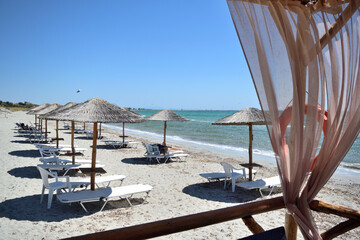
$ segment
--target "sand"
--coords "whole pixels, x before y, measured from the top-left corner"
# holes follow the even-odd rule
[[[33,122],[35,117],[24,112],[16,112],[5,116],[0,114],[0,154],[1,158],[0,171],[0,239],[57,239],[113,229],[211,210],[238,205],[261,199],[260,194],[256,191],[246,191],[237,187],[233,194],[230,189],[223,190],[223,185],[216,183],[208,183],[206,179],[200,177],[199,173],[223,171],[220,162],[225,160],[236,166],[241,162],[247,163],[247,159],[190,145],[169,142],[168,144],[181,147],[190,155],[185,162],[171,162],[164,164],[150,163],[143,158],[145,150],[141,144],[137,149],[115,149],[107,148],[103,142],[99,141],[97,151],[97,159],[103,163],[108,174],[122,174],[127,176],[123,185],[142,183],[151,185],[155,188],[150,194],[147,204],[140,205],[129,208],[125,200],[109,202],[103,211],[99,213],[100,203],[86,204],[90,213],[85,213],[79,204],[62,204],[54,200],[50,210],[46,208],[47,195],[43,203],[39,203],[42,186],[42,181],[36,168],[40,156],[38,150],[15,131],[15,122]],[[317,199],[355,209],[360,208],[359,176],[335,174],[319,194]],[[241,219],[161,237],[157,239],[234,239],[252,235]],[[284,209],[280,210],[254,216],[255,220],[266,230],[284,225]],[[320,232],[325,231],[344,219],[331,215],[314,213]],[[258,171],[257,178],[269,177],[277,174],[275,164],[259,159],[254,160],[265,166]],[[91,149],[92,141],[79,134],[75,138],[75,145],[88,148],[83,159],[91,159]],[[127,133],[130,140],[154,143],[159,140]],[[360,227],[343,235],[337,239],[357,239],[360,235]],[[104,129],[107,139],[118,140],[121,133],[111,129]],[[70,130],[61,130],[59,135],[65,139],[61,144],[70,144]],[[55,121],[49,121],[50,136],[55,137]],[[267,198],[281,196],[281,191],[277,190],[274,194]]]

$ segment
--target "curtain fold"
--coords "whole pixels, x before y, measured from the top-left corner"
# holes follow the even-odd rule
[[[256,90],[262,109],[269,113],[270,119],[266,119],[269,136],[276,156],[278,170],[282,185],[285,204],[287,208],[293,215],[303,234],[305,239],[321,239],[310,211],[309,204],[331,177],[359,134],[360,122],[360,0],[351,1],[332,8],[320,1],[316,4],[310,3],[306,6],[299,1],[283,0],[227,0],[228,5]]]

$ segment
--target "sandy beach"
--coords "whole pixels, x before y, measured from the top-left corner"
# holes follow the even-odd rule
[[[203,173],[224,171],[219,162],[226,161],[239,168],[239,162],[246,163],[248,159],[186,144],[175,143],[170,141],[169,145],[183,148],[190,156],[184,161],[174,161],[164,164],[151,163],[143,157],[145,150],[141,143],[137,149],[132,148],[114,149],[107,147],[102,141],[98,141],[97,154],[97,159],[105,165],[106,175],[119,174],[127,175],[122,185],[128,185],[140,183],[148,184],[154,187],[147,200],[147,204],[129,207],[125,200],[109,202],[103,211],[99,213],[100,203],[90,203],[86,205],[90,213],[85,213],[79,204],[66,205],[54,200],[50,210],[46,208],[47,195],[40,205],[42,182],[36,166],[39,162],[40,153],[35,146],[19,135],[15,129],[15,122],[34,123],[34,115],[28,115],[24,112],[13,112],[15,113],[0,116],[0,152],[1,156],[0,175],[0,223],[1,239],[57,239],[114,229],[144,223],[233,206],[262,199],[258,191],[246,191],[237,187],[234,193],[229,189],[224,190],[223,185],[216,182],[210,183],[198,174]],[[359,210],[360,202],[360,177],[340,174],[335,174],[319,194],[316,199]],[[241,219],[236,220],[158,238],[159,239],[234,239],[252,235]],[[280,210],[254,216],[255,220],[266,230],[278,227],[284,224],[285,209]],[[344,219],[331,215],[314,213],[320,232],[325,231]],[[261,164],[265,167],[260,168],[256,178],[262,178],[277,175],[275,162],[271,163],[260,159],[254,161]],[[75,137],[75,144],[88,149],[80,159],[91,159],[91,152],[92,140],[86,138],[78,133]],[[152,143],[159,143],[159,141],[151,138],[132,134],[127,134],[131,136],[127,140]],[[107,139],[120,140],[120,132],[113,129],[102,129]],[[359,239],[360,233],[360,227],[343,235],[337,239]],[[70,131],[61,129],[64,123],[60,122],[60,137],[65,138],[60,144],[70,144]],[[55,137],[55,121],[48,121],[49,137]],[[268,198],[281,196],[281,191],[277,191]],[[303,239],[299,231],[299,239]]]

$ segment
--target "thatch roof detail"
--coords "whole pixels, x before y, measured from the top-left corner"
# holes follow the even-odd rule
[[[121,108],[104,100],[95,98],[87,101],[83,103],[78,104],[70,108],[64,110],[56,114],[54,114],[53,119],[60,120],[82,122],[86,122],[93,123],[91,122],[106,123],[118,123],[122,122],[129,123],[135,123],[144,121],[144,119],[137,115],[127,110]]]
[[[30,114],[33,115],[38,113],[33,113],[44,108],[49,106],[51,105],[47,103],[43,103],[45,104],[42,104],[33,108],[30,109],[27,113],[28,114]]]
[[[135,111],[129,108],[123,108],[121,109],[127,110],[137,115],[142,116],[142,114]]]
[[[35,111],[34,110],[34,114],[36,114],[40,115],[45,114],[54,110],[62,106],[63,105],[57,104],[52,104],[48,106],[39,110]]]
[[[78,103],[72,102],[70,102],[53,110],[45,114],[40,115],[39,118],[41,119],[56,120],[55,118],[53,119],[54,116],[56,116],[56,114],[69,108],[72,107]]]
[[[214,123],[211,124],[213,125],[250,125],[248,124],[257,125],[262,125],[266,124],[265,121],[262,111],[256,108],[246,108],[233,114],[223,118],[219,120]]]
[[[189,120],[177,114],[170,110],[163,110],[161,111],[156,113],[152,115],[145,118],[146,120],[163,121],[189,121]]]

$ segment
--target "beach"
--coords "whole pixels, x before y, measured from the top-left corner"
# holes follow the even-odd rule
[[[130,208],[125,200],[109,202],[103,211],[99,212],[101,205],[97,202],[85,204],[90,213],[86,213],[79,204],[66,205],[54,200],[51,209],[46,208],[47,195],[40,205],[42,182],[36,166],[39,162],[40,155],[38,150],[17,133],[15,126],[15,122],[34,123],[34,115],[28,115],[24,112],[13,112],[15,113],[0,116],[0,151],[1,155],[0,176],[0,223],[1,239],[57,239],[81,235],[129,226],[238,205],[258,200],[282,196],[281,191],[277,189],[271,196],[261,198],[259,191],[247,191],[238,187],[234,193],[229,188],[224,190],[223,183],[216,182],[210,183],[198,174],[203,173],[224,171],[219,162],[226,161],[239,168],[239,163],[247,163],[247,158],[209,148],[204,148],[184,142],[174,142],[168,140],[169,145],[183,148],[190,156],[184,161],[171,161],[165,164],[151,163],[144,158],[145,149],[141,144],[136,148],[113,149],[105,146],[102,141],[98,141],[97,152],[97,160],[105,165],[106,175],[119,174],[127,176],[122,186],[143,183],[155,187],[147,199],[148,203]],[[319,193],[316,199],[358,210],[360,204],[360,176],[336,173]],[[242,221],[240,219],[157,238],[159,239],[234,239],[252,235]],[[266,231],[284,225],[285,209],[252,216]],[[324,232],[344,219],[335,216],[313,212],[320,232]],[[277,175],[276,163],[255,157],[254,161],[264,166],[258,170],[257,179]],[[92,140],[86,139],[83,135],[75,134],[75,144],[88,149],[80,159],[91,159],[91,152]],[[161,143],[158,139],[150,136],[140,135],[130,132],[127,140],[152,143]],[[121,131],[104,127],[103,133],[107,140],[120,140]],[[341,235],[338,239],[358,239],[360,235],[360,227]],[[70,144],[70,130],[61,130],[60,137],[65,139],[60,144]],[[49,137],[55,137],[55,121],[48,121]],[[87,129],[92,128],[92,124],[86,124]],[[62,122],[59,122],[60,129],[62,129]],[[299,239],[303,239],[299,231]]]

